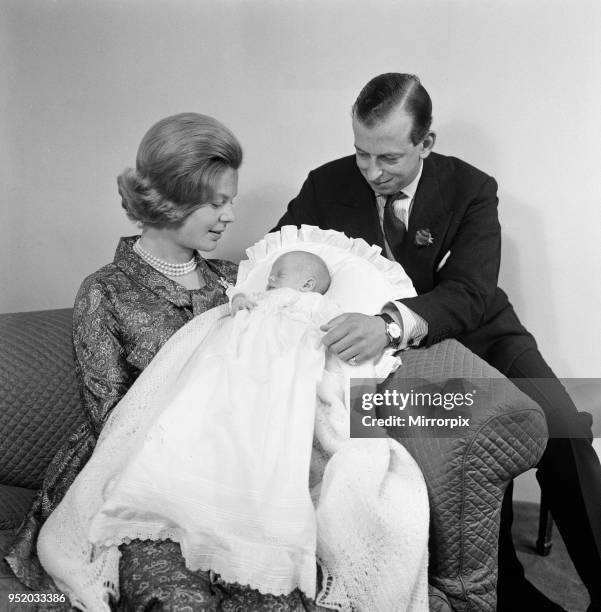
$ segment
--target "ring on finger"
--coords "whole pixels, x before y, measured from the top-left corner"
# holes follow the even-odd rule
[[[355,366],[357,365],[357,361],[356,357],[352,357],[348,362],[350,365]]]

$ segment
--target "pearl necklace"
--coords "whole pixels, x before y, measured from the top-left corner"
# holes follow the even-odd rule
[[[133,244],[133,249],[141,258],[158,271],[167,276],[182,276],[188,274],[196,269],[199,264],[195,255],[186,263],[173,263],[165,261],[156,257],[144,249],[140,244],[140,238]]]

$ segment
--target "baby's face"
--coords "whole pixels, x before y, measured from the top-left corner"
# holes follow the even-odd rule
[[[308,279],[308,275],[300,265],[294,265],[290,257],[281,257],[274,262],[269,275],[266,290],[270,290],[280,288],[290,288],[298,290],[302,289]]]

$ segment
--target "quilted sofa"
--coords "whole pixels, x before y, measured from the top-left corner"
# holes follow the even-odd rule
[[[429,585],[431,611],[492,612],[496,607],[497,536],[502,497],[509,480],[536,464],[545,448],[546,432],[544,417],[537,405],[508,383],[504,395],[474,411],[469,433],[461,437],[407,439],[402,441],[420,465],[427,483],[431,508]],[[74,374],[71,340],[71,308],[0,315],[0,554],[6,550],[42,478],[45,468],[62,442],[83,419]],[[425,349],[404,353],[401,375],[410,378],[442,377],[499,378],[500,374],[452,339]],[[3,560],[0,564],[0,597],[7,602],[7,593],[24,593],[28,590],[16,581]]]

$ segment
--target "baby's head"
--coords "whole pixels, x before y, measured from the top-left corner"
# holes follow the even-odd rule
[[[318,255],[305,251],[290,251],[278,257],[273,264],[268,279],[267,290],[286,287],[306,292],[315,292],[323,294],[328,290],[331,280],[329,272],[325,263]]]

